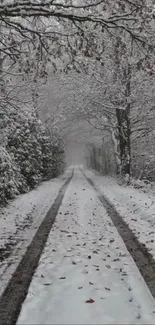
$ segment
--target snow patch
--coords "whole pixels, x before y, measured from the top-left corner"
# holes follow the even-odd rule
[[[75,175],[66,192],[55,223],[48,238],[46,245],[33,278],[25,301],[22,308],[17,324],[116,324],[155,324],[155,302],[149,291],[134,262],[112,222],[96,195],[94,190],[90,186],[80,171],[76,170]]]

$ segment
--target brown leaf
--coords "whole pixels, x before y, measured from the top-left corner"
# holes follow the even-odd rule
[[[127,274],[128,273],[124,272],[123,271],[122,276],[127,276]]]
[[[109,291],[111,290],[111,289],[107,287],[104,288]]]
[[[86,303],[94,303],[96,301],[91,298],[90,297],[87,301],[86,299]]]

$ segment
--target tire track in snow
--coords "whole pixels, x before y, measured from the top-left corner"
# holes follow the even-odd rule
[[[127,250],[123,241],[102,204],[99,200],[94,190],[87,181],[79,170],[79,167],[75,167],[74,177],[68,187],[57,217],[36,270],[30,286],[19,317],[17,323],[19,325],[24,324],[112,324],[155,324],[155,302],[146,285],[138,269],[131,256]],[[89,299],[93,299],[94,303],[88,303]]]
[[[148,251],[143,244],[141,244],[128,226],[122,218],[114,206],[101,192],[95,185],[91,179],[84,174],[83,170],[81,170],[82,173],[87,180],[88,182],[93,188],[97,194],[98,197],[100,201],[103,205],[107,212],[113,223],[117,229],[127,248],[139,270],[145,281],[153,297],[155,298],[155,262],[152,256]]]
[[[74,170],[73,169],[72,174],[61,188],[54,202],[41,224],[31,243],[28,247],[25,254],[22,259],[12,276],[12,277],[2,295],[0,298],[0,324],[7,325],[12,325],[16,324],[17,319],[21,309],[22,304],[27,294],[30,283],[36,268],[45,245],[52,226],[54,222],[63,199],[67,188],[74,174]]]

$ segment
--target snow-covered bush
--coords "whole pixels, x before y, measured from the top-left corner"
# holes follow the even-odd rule
[[[10,107],[1,108],[0,117],[0,128],[3,135],[3,146],[0,147],[0,203],[4,202],[18,194],[29,190],[35,187],[40,182],[43,180],[47,180],[58,175],[62,170],[63,162],[64,158],[62,141],[56,132],[49,133],[38,118],[34,110],[27,112]]]
[[[27,190],[27,186],[25,181],[20,172],[20,168],[16,165],[14,157],[8,153],[4,147],[0,146],[0,204],[5,203],[6,203],[8,199],[12,199],[13,198],[18,194],[26,191]]]
[[[20,166],[21,173],[26,180],[27,184],[28,184],[29,188],[33,188],[41,179],[41,148],[38,141],[37,136],[37,122],[36,118],[33,114],[24,113],[20,114],[16,114],[12,116],[12,122],[11,131],[8,136],[7,143],[6,147],[8,151],[14,154],[15,159],[16,163]]]

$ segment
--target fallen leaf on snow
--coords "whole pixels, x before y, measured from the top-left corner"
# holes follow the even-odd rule
[[[106,287],[104,288],[108,291],[112,290],[110,288]]]
[[[60,280],[65,279],[66,279],[66,277],[61,277],[58,279],[62,279]]]
[[[53,283],[44,283],[44,286],[48,286],[52,284]]]
[[[141,319],[141,316],[139,312],[136,318],[138,319]]]
[[[86,303],[94,303],[96,301],[94,299],[90,298],[87,300],[86,299]]]

